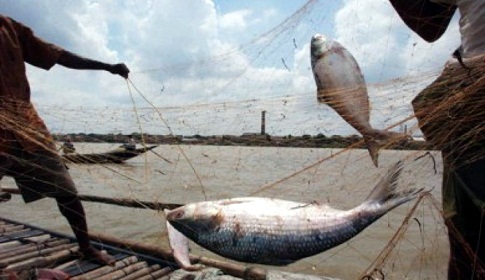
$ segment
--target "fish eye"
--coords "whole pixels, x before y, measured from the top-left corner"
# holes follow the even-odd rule
[[[175,214],[175,218],[178,219],[182,218],[184,213],[183,211],[179,211]]]
[[[181,219],[183,217],[184,213],[184,211],[182,210],[178,210],[171,212],[167,217],[168,220],[174,220]]]

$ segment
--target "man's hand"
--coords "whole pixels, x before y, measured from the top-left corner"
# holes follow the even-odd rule
[[[110,73],[119,75],[126,79],[128,78],[128,75],[130,71],[124,63],[120,63],[118,64],[112,64],[111,66],[108,70]]]
[[[57,63],[65,67],[73,69],[84,70],[105,70],[110,72],[110,73],[119,75],[126,79],[128,78],[129,70],[124,63],[114,64],[109,64],[95,60],[90,59],[82,57],[78,55],[65,50],[64,50],[61,55],[57,61]]]

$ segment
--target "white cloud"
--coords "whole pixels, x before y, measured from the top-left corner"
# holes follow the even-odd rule
[[[93,3],[86,6],[85,10],[79,13],[73,13],[72,18],[75,22],[77,26],[76,30],[77,35],[73,37],[73,40],[79,48],[82,48],[82,55],[89,57],[99,57],[110,61],[118,59],[116,52],[109,47],[109,31],[108,22],[98,3]]]
[[[354,55],[361,66],[367,79],[373,82],[405,76],[414,75],[424,71],[438,70],[448,58],[459,43],[459,37],[456,27],[456,21],[451,23],[451,29],[435,44],[427,43],[407,28],[387,0],[346,0],[344,6],[336,13],[336,39],[347,48]]]
[[[425,44],[405,27],[386,0],[346,0],[343,5],[321,1],[293,18],[281,12],[282,1],[260,3],[255,9],[251,4],[220,14],[211,0],[105,1],[42,1],[35,5],[26,0],[17,0],[7,7],[0,7],[0,13],[8,14],[32,27],[39,36],[84,56],[111,63],[124,62],[133,70],[129,77],[151,104],[147,104],[134,88],[130,86],[135,101],[140,110],[149,109],[152,104],[162,108],[175,132],[202,134],[240,133],[258,123],[260,110],[268,110],[268,131],[279,134],[326,133],[355,133],[330,107],[316,103],[315,87],[309,61],[309,40],[314,33],[330,30],[335,30],[331,35],[351,51],[363,68],[366,78],[374,82],[393,77],[416,75],[427,69],[437,69],[449,53],[449,46],[456,44],[455,26],[441,40],[433,45]],[[126,82],[121,78],[106,72],[68,70],[58,66],[47,72],[29,67],[29,79],[32,84],[32,98],[41,112],[51,111],[44,117],[51,128],[66,130],[69,124],[60,119],[78,119],[85,122],[81,125],[70,124],[73,131],[79,128],[106,131],[124,130],[129,133],[137,130],[129,110],[133,104]],[[159,133],[166,133],[160,120],[144,123],[144,128]],[[389,107],[387,98],[371,96],[374,108]],[[98,109],[106,107],[119,108],[120,112]],[[277,26],[270,25],[276,18],[284,24]],[[68,108],[84,108],[86,114],[79,109],[74,113]],[[377,95],[382,92],[372,90],[370,94]],[[91,109],[103,111],[94,115]],[[339,10],[334,14],[327,13],[333,10]]]
[[[242,10],[241,10],[225,14],[220,17],[219,24],[220,28],[225,29],[229,29],[232,31],[243,31],[246,29],[247,25],[247,17],[251,15],[253,11],[246,9]]]

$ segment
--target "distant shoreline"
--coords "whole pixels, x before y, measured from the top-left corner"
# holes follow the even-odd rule
[[[310,135],[294,136],[290,135],[284,136],[276,136],[256,134],[244,134],[239,136],[233,135],[218,135],[208,136],[194,135],[190,136],[172,135],[158,135],[140,134],[132,134],[135,140],[139,143],[153,144],[184,145],[204,145],[227,146],[250,146],[273,147],[289,147],[312,148],[346,148],[350,146],[357,148],[366,148],[364,143],[362,137],[357,135],[345,136],[334,135],[330,137],[320,134],[314,136]],[[131,135],[115,134],[90,134],[78,133],[76,134],[57,134],[53,135],[55,140],[62,141],[68,136],[75,142],[106,143],[122,143],[127,142]],[[385,148],[400,150],[420,150],[427,149],[426,142],[419,140],[411,140],[404,144],[396,144]]]

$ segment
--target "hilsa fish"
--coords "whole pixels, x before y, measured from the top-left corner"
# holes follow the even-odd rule
[[[310,49],[312,70],[317,88],[317,101],[328,105],[332,108],[346,121],[362,135],[366,144],[372,160],[375,166],[378,166],[378,154],[380,149],[394,142],[408,140],[409,136],[399,133],[375,129],[370,125],[370,108],[367,87],[364,77],[357,62],[350,52],[336,41],[327,38],[320,34],[317,34],[312,37]]]
[[[411,189],[399,192],[396,191],[398,177],[402,169],[402,165],[399,161],[388,172],[375,187],[363,203],[349,210],[337,210],[326,204],[312,203],[304,203],[261,197],[248,197],[193,203],[171,210],[165,210],[169,242],[176,261],[184,269],[193,270],[198,268],[190,263],[187,237],[201,246],[215,253],[227,258],[243,262],[281,266],[286,265],[307,257],[318,254],[347,241],[355,236],[382,216],[394,208],[417,197],[422,190]]]

